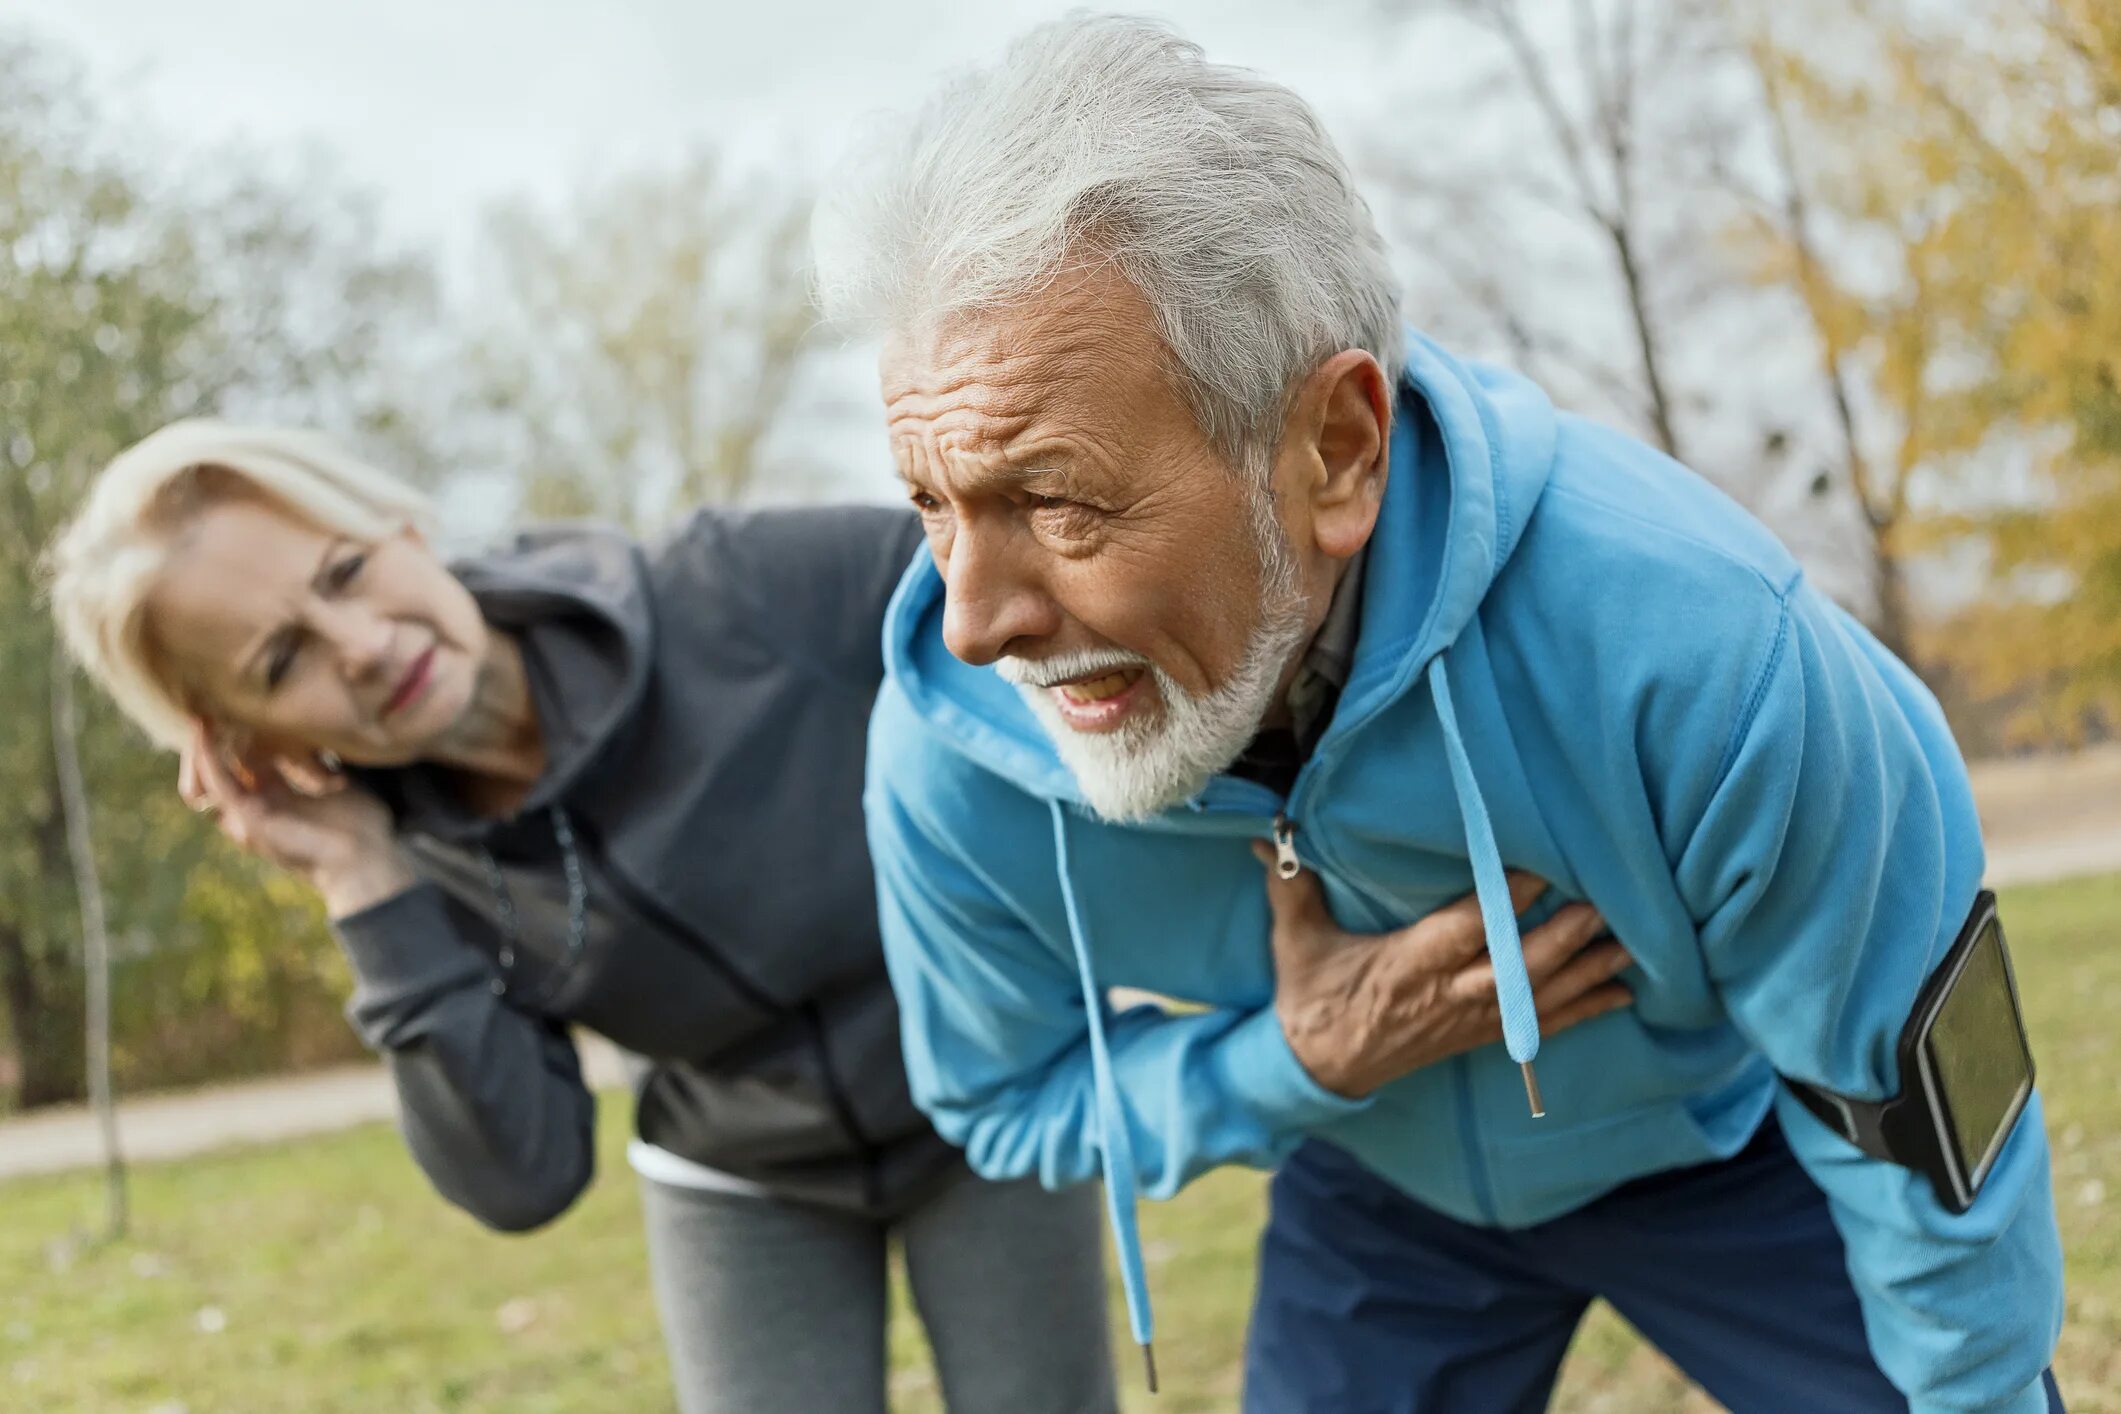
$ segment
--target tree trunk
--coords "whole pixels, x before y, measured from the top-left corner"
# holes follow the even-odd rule
[[[83,940],[82,959],[86,982],[85,1052],[87,1088],[102,1139],[106,1181],[106,1239],[122,1238],[128,1227],[127,1190],[111,1079],[110,954],[103,893],[94,855],[88,801],[81,768],[73,684],[74,669],[61,647],[55,642],[51,702],[53,756],[60,786]]]
[[[1632,235],[1626,225],[1616,223],[1607,228],[1623,280],[1630,317],[1635,331],[1653,428],[1660,449],[1675,460],[1684,461],[1663,375],[1658,336],[1648,306],[1648,295],[1634,250]]]
[[[1880,642],[1899,659],[1920,674],[1920,666],[1913,654],[1911,608],[1903,567],[1887,541],[1887,528],[1874,528],[1874,587],[1877,603],[1873,632]]]

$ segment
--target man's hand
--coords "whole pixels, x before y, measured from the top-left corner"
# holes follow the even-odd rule
[[[1345,1097],[1356,1098],[1418,1068],[1501,1039],[1500,1010],[1479,905],[1470,893],[1404,929],[1376,935],[1349,934],[1332,921],[1315,875],[1308,870],[1287,881],[1277,877],[1271,849],[1254,846],[1264,864],[1273,924],[1271,940],[1277,975],[1275,1006],[1290,1046],[1307,1071],[1322,1087]],[[1630,1003],[1628,988],[1612,979],[1632,961],[1619,942],[1601,938],[1604,921],[1589,904],[1568,905],[1523,937],[1523,952],[1543,1032],[1550,1034]],[[1546,890],[1545,881],[1515,870],[1509,875],[1513,907],[1520,914]]]

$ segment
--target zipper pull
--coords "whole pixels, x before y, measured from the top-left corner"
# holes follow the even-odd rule
[[[1293,838],[1297,825],[1284,814],[1277,813],[1272,823],[1272,837],[1276,855],[1276,873],[1279,878],[1286,881],[1296,878],[1302,869],[1302,864],[1295,851]]]

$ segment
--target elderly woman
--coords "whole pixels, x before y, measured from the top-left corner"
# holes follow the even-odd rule
[[[1069,1414],[1112,1407],[1095,1196],[977,1179],[910,1102],[882,955],[860,811],[866,722],[881,675],[880,622],[895,580],[921,540],[913,517],[871,508],[698,514],[660,547],[580,525],[530,532],[499,553],[446,566],[427,539],[428,506],[414,491],[311,434],[191,422],[165,428],[116,459],[54,550],[54,605],[70,648],[135,722],[181,756],[180,790],[238,844],[305,877],[325,900],[357,980],[351,1019],[390,1063],[412,1154],[443,1196],[498,1230],[526,1231],[560,1215],[591,1180],[594,1111],[568,1027],[595,1029],[640,1059],[632,1162],[642,1179],[654,1282],[683,1409],[798,1414],[885,1408],[886,1249],[898,1238],[952,1409]]]

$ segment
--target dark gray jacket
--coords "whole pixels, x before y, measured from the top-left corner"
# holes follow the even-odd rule
[[[700,513],[666,544],[650,551],[613,532],[572,526],[529,533],[504,552],[456,567],[491,622],[520,636],[550,764],[519,812],[502,821],[467,813],[428,768],[362,773],[391,806],[423,882],[336,925],[358,981],[348,1012],[365,1039],[388,1057],[400,1095],[403,1131],[417,1160],[443,1196],[499,1229],[528,1229],[558,1216],[586,1186],[593,1168],[593,1108],[565,1024],[584,1024],[640,1058],[637,1125],[641,1138],[688,1159],[762,1183],[779,1195],[881,1214],[902,1208],[959,1165],[910,1101],[881,950],[860,806],[867,719],[881,676],[880,627],[885,604],[921,536],[912,516],[878,508]],[[581,954],[569,962],[570,902],[553,807],[572,825],[588,905]]]

